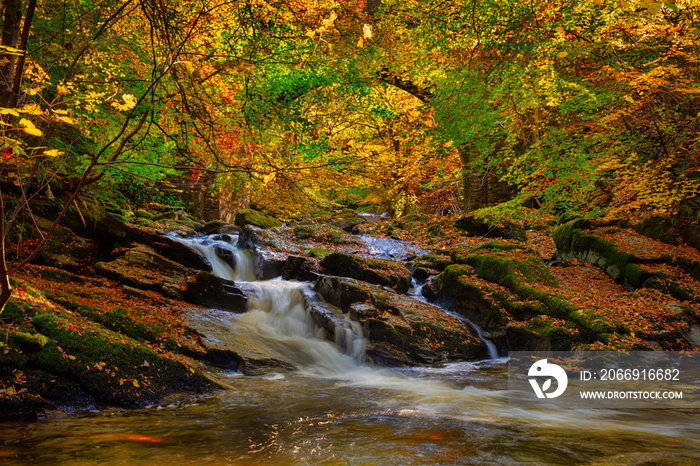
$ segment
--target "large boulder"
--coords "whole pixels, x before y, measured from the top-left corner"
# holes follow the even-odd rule
[[[450,360],[478,359],[487,357],[486,345],[474,334],[468,325],[435,306],[394,292],[388,288],[369,284],[348,278],[327,276],[317,280],[316,289],[327,302],[349,313],[351,318],[361,323],[369,345],[366,352],[367,356],[376,363],[382,365],[430,364]]]
[[[237,212],[234,220],[235,224],[241,226],[252,225],[264,229],[272,228],[281,226],[282,222],[271,216],[266,215],[261,212],[251,209],[242,209]]]
[[[292,362],[257,345],[242,332],[237,331],[234,323],[235,315],[224,311],[213,309],[197,309],[183,314],[182,316],[188,326],[200,335],[199,342],[205,350],[210,363],[223,369],[240,372],[246,375],[261,375],[266,373],[293,370],[295,366]]]
[[[328,255],[321,261],[321,265],[329,274],[358,279],[366,282],[389,287],[401,293],[407,292],[410,287],[412,274],[408,268],[400,262],[382,259],[369,259],[341,252],[335,252]]]
[[[164,231],[129,223],[122,217],[115,215],[105,215],[98,220],[95,226],[94,233],[96,241],[110,245],[119,244],[139,243],[148,245],[162,255],[178,262],[190,268],[211,271],[211,266],[204,258],[182,243],[163,235]]]
[[[525,229],[520,225],[509,220],[496,220],[492,218],[476,216],[472,214],[468,214],[461,217],[454,222],[454,226],[463,231],[469,236],[497,237],[522,241],[526,241],[527,237],[525,233]]]
[[[126,250],[112,262],[99,262],[95,264],[96,271],[105,277],[113,279],[130,286],[141,289],[158,291],[168,296],[180,298],[181,292],[185,287],[187,276],[185,267],[158,254],[151,247],[141,244],[137,244],[133,247]]]

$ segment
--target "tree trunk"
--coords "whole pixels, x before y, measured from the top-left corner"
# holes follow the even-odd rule
[[[2,44],[3,46],[16,48],[20,30],[21,16],[21,0],[3,0],[4,10],[4,20],[2,32]],[[11,101],[16,55],[8,54],[1,54],[0,61],[4,63],[0,68],[0,106],[7,107]]]
[[[19,48],[25,52],[18,58],[15,68],[13,78],[13,84],[11,96],[11,102],[10,107],[13,108],[17,106],[19,98],[21,85],[26,57],[29,34],[33,20],[34,13],[36,8],[37,0],[29,0],[29,2],[23,26]]]
[[[471,211],[473,206],[473,178],[471,170],[471,152],[466,146],[460,146],[458,150],[462,167],[463,200],[463,204],[462,207],[465,213]]]
[[[231,178],[219,192],[219,218],[224,222],[229,223],[233,223],[237,211],[241,209],[246,209],[250,207],[251,193],[251,184],[249,175],[240,175],[247,178],[243,181],[238,181],[233,178],[237,175],[229,175]]]

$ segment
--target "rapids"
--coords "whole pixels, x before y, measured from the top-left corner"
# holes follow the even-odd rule
[[[244,333],[261,346],[292,361],[297,371],[258,377],[243,377],[234,372],[222,375],[226,389],[212,395],[131,411],[113,410],[85,415],[45,419],[33,424],[9,424],[0,429],[0,463],[17,464],[188,464],[207,465],[230,464],[351,464],[355,465],[468,464],[700,464],[700,415],[694,411],[581,409],[557,410],[516,408],[508,405],[506,359],[453,363],[439,367],[382,369],[363,364],[363,335],[357,324],[348,320],[335,344],[325,340],[304,307],[303,296],[310,291],[309,284],[279,280],[255,282],[250,255],[222,238],[181,239],[209,259],[217,275],[237,281],[249,281],[249,310],[230,318],[231,331]],[[233,253],[235,270],[215,253],[216,246]],[[414,287],[414,298],[421,293]]]

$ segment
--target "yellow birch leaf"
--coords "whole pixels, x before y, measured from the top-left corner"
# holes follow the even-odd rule
[[[372,29],[370,25],[368,24],[364,24],[363,27],[363,37],[364,39],[368,39],[372,37]]]
[[[26,105],[19,109],[17,110],[21,113],[27,113],[33,115],[42,115],[43,113],[39,105],[35,104],[26,104]]]
[[[51,149],[53,150],[44,151],[43,155],[51,157],[55,157],[64,154],[64,152],[60,152],[56,149]]]
[[[316,32],[312,30],[308,30],[305,35],[310,39],[314,39]]]
[[[15,109],[7,108],[0,108],[0,114],[4,115],[9,114],[16,116],[19,116],[19,114]]]
[[[139,388],[140,386],[137,380],[133,380],[133,386]]]
[[[58,95],[65,95],[69,93],[67,86],[59,85],[57,87],[57,91]]]
[[[21,119],[19,123],[20,126],[23,131],[28,134],[36,136],[40,136],[43,134],[42,131],[35,127],[35,125],[30,121],[26,119]]]
[[[557,54],[557,58],[566,58],[564,57],[568,56],[568,52],[563,51],[558,53]]]

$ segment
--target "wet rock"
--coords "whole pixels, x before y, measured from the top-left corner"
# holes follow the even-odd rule
[[[95,269],[99,274],[136,288],[161,292],[165,290],[167,295],[173,295],[173,289],[178,290],[184,288],[187,276],[185,267],[156,253],[154,249],[141,244],[137,244],[115,260],[111,262],[99,262],[95,264]]]
[[[237,331],[233,322],[235,316],[230,313],[213,309],[201,309],[183,314],[183,318],[188,326],[200,335],[200,344],[205,348],[209,362],[218,367],[228,370],[238,371],[246,375],[262,375],[267,373],[283,371],[290,371],[294,369],[292,362],[269,352],[255,344],[243,334]]]
[[[220,278],[208,272],[200,271],[193,277],[188,277],[182,297],[189,302],[219,309],[235,312],[245,312],[248,299],[245,290],[245,283],[235,283],[231,281]]]
[[[290,255],[287,259],[282,268],[281,271],[282,278],[286,280],[314,281],[321,275],[321,267],[319,261],[316,259],[299,256]]]
[[[321,262],[321,265],[329,274],[358,279],[366,282],[390,287],[401,293],[407,292],[410,287],[411,277],[411,271],[404,265],[395,261],[380,259],[372,259],[364,258],[341,252],[334,252],[325,257]]]
[[[242,227],[248,225],[252,225],[264,229],[272,228],[281,226],[282,222],[271,216],[266,215],[261,212],[251,209],[242,209],[237,212],[234,223]]]
[[[234,271],[236,268],[236,260],[235,256],[231,250],[220,246],[216,246],[215,251],[216,255],[225,263],[228,264]]]
[[[239,237],[238,247],[243,248],[250,249],[253,254],[253,262],[255,275],[258,279],[265,280],[280,276],[287,261],[288,254],[298,251],[298,248],[294,245],[289,245],[276,231],[276,229],[265,230],[251,225],[246,225],[243,228]]]
[[[469,236],[497,237],[509,239],[515,239],[521,241],[527,241],[527,237],[524,228],[520,225],[511,221],[506,220],[496,221],[491,218],[478,217],[470,214],[461,217],[454,222],[455,227],[465,232]]]
[[[224,224],[221,220],[212,220],[203,225],[197,230],[206,234],[212,234],[217,233]]]
[[[431,364],[442,361],[460,359],[479,359],[487,356],[485,345],[479,338],[475,336],[467,325],[437,307],[394,292],[390,289],[348,278],[332,277],[323,277],[316,283],[316,289],[325,300],[346,312],[350,312],[352,318],[361,323],[369,345],[366,352],[368,357],[376,363],[384,365],[406,365],[408,360],[412,364]]]
[[[191,268],[210,271],[212,266],[202,257],[187,246],[157,232],[129,224],[123,218],[113,215],[106,215],[99,219],[95,225],[94,234],[97,242],[109,245],[135,243],[147,244],[160,254],[185,266]]]

